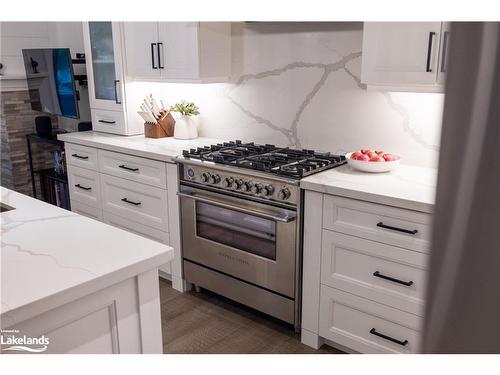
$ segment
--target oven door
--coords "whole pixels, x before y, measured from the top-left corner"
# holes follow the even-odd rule
[[[181,199],[183,251],[183,258],[272,291],[294,298],[296,242],[296,212],[261,203],[185,186],[182,186],[179,195]]]

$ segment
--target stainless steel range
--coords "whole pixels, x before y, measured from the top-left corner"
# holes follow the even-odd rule
[[[187,281],[237,301],[294,325],[297,331],[300,327],[302,209],[302,195],[298,184],[302,177],[344,164],[345,157],[305,150],[300,150],[236,141],[185,151],[177,160],[181,165],[181,178],[179,195],[181,200],[183,255],[184,276]]]

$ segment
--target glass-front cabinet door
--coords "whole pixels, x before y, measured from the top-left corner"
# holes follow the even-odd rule
[[[114,22],[86,22],[84,25],[84,34],[87,65],[87,73],[89,84],[89,92],[91,108],[110,110],[123,111],[124,105],[122,70],[121,33],[119,24]]]

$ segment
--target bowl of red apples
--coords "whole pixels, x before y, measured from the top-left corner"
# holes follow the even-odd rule
[[[377,173],[390,171],[397,167],[400,161],[400,157],[380,150],[376,151],[373,151],[369,149],[361,149],[360,151],[352,152],[345,155],[349,165],[358,170],[365,172]]]

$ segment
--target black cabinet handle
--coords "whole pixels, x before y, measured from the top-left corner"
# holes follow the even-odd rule
[[[120,82],[119,80],[114,80],[114,87],[115,99],[115,103],[117,104],[121,104],[121,101],[118,100],[117,86],[118,85],[116,84]]]
[[[372,334],[385,339],[392,342],[396,343],[402,346],[406,346],[408,344],[408,340],[401,341],[386,335],[381,333],[377,332],[375,328],[373,328],[369,331],[371,335]]]
[[[98,121],[98,122],[106,124],[113,124],[117,123],[115,121],[99,120]]]
[[[88,191],[89,191],[93,188],[89,187],[85,187],[79,184],[76,184],[75,187]]]
[[[441,72],[446,72],[446,62],[447,52],[448,36],[449,32],[447,30],[445,33],[444,31],[443,42],[442,54],[441,63]]]
[[[428,46],[427,61],[426,68],[426,72],[432,72],[432,70],[430,66],[431,60],[431,55],[432,49],[433,39],[436,33],[435,32],[431,32],[429,33]]]
[[[378,224],[377,222],[377,227],[381,227],[383,228],[401,232],[410,234],[414,235],[418,233],[418,231],[417,229],[411,230],[400,228],[388,225],[383,224],[383,222],[379,222]]]
[[[152,69],[158,69],[155,65],[154,48],[156,45],[156,43],[151,43],[151,53]]]
[[[119,169],[120,168],[130,171],[139,171],[139,168],[134,168],[128,167],[124,165],[119,165]]]
[[[131,204],[136,206],[141,205],[141,202],[137,202],[131,201],[126,198],[122,198],[121,201]]]
[[[79,159],[86,160],[90,157],[86,156],[81,156],[75,153],[76,154],[72,154],[72,156]]]
[[[158,42],[157,45],[158,62],[158,68],[160,69],[164,69],[164,66],[161,65],[161,55],[160,46],[163,46],[163,44],[162,42]]]
[[[413,285],[414,282],[412,281],[405,281],[401,280],[388,276],[382,274],[378,271],[377,271],[373,273],[373,277],[374,276],[391,281],[397,283],[407,286],[409,286]]]

